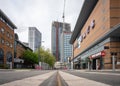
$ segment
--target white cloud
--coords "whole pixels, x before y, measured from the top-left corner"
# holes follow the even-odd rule
[[[61,22],[62,21],[63,7],[63,1],[65,0],[0,0],[0,9],[2,9],[5,14],[9,17],[18,28],[15,32],[17,32],[21,41],[23,41],[27,42],[28,40],[28,27],[32,26],[37,27],[42,34],[42,40],[45,41],[43,44],[46,48],[51,48],[51,27],[52,21],[56,21],[57,20]],[[65,21],[71,24],[71,26],[72,30],[73,30],[77,19],[80,12],[81,6],[83,2],[83,0],[66,0],[65,17],[66,18]]]

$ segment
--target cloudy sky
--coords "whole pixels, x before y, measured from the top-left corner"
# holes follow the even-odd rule
[[[23,42],[28,42],[28,27],[36,27],[42,34],[42,41],[46,41],[43,43],[42,42],[42,46],[46,46],[44,47],[47,48],[51,49],[51,26],[53,21],[58,21],[62,22],[63,21],[62,19],[64,0],[0,0],[0,8],[10,19],[17,27],[17,30],[14,31],[19,34],[19,39]],[[74,28],[78,17],[84,0],[66,0],[65,15],[65,22],[72,24],[71,25],[71,29],[73,30]]]

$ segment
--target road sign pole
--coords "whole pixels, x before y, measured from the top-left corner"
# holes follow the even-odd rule
[[[112,58],[112,66],[114,72],[115,70],[115,55],[113,55]]]

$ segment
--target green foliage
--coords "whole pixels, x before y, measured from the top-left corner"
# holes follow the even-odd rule
[[[9,66],[6,64],[0,64],[0,69],[9,69]]]
[[[45,50],[45,48],[43,47],[41,48],[39,48],[41,49],[36,52],[36,53],[41,55],[37,55],[40,56],[40,60],[41,62],[45,62],[45,63],[49,64],[49,66],[53,67],[55,62],[55,57],[51,54],[49,49]],[[38,53],[38,52],[39,52],[40,53]]]
[[[0,64],[0,69],[3,68],[4,68],[4,64]]]
[[[49,64],[49,66],[53,67],[55,62],[55,57],[51,54],[49,49],[45,50],[45,48],[43,47],[41,48],[40,49],[35,52],[37,53],[30,52],[32,51],[26,50],[23,54],[23,58],[25,62],[25,63],[33,65],[36,64],[38,64],[39,60],[42,62],[44,62],[48,64]]]
[[[23,58],[26,63],[31,64],[38,64],[38,58],[37,54],[32,52],[33,51],[26,50],[23,54]]]

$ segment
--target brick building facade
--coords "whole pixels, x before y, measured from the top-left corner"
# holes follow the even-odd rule
[[[14,58],[14,29],[16,29],[16,27],[4,13],[0,10],[0,65],[6,67],[4,66],[11,67],[13,66]]]
[[[74,68],[86,68],[90,67],[92,69],[97,69],[97,64],[99,67],[99,69],[111,69],[112,67],[112,53],[116,53],[115,58],[115,66],[116,68],[120,68],[120,0],[85,0],[80,14],[74,30],[71,38],[70,43],[73,44],[73,56]]]
[[[24,66],[24,59],[23,61],[22,56],[24,52],[24,51],[28,50],[32,51],[33,50],[26,45],[20,41],[17,34],[15,34],[15,44],[14,51],[15,49],[14,56],[14,67],[17,68],[23,68]]]

